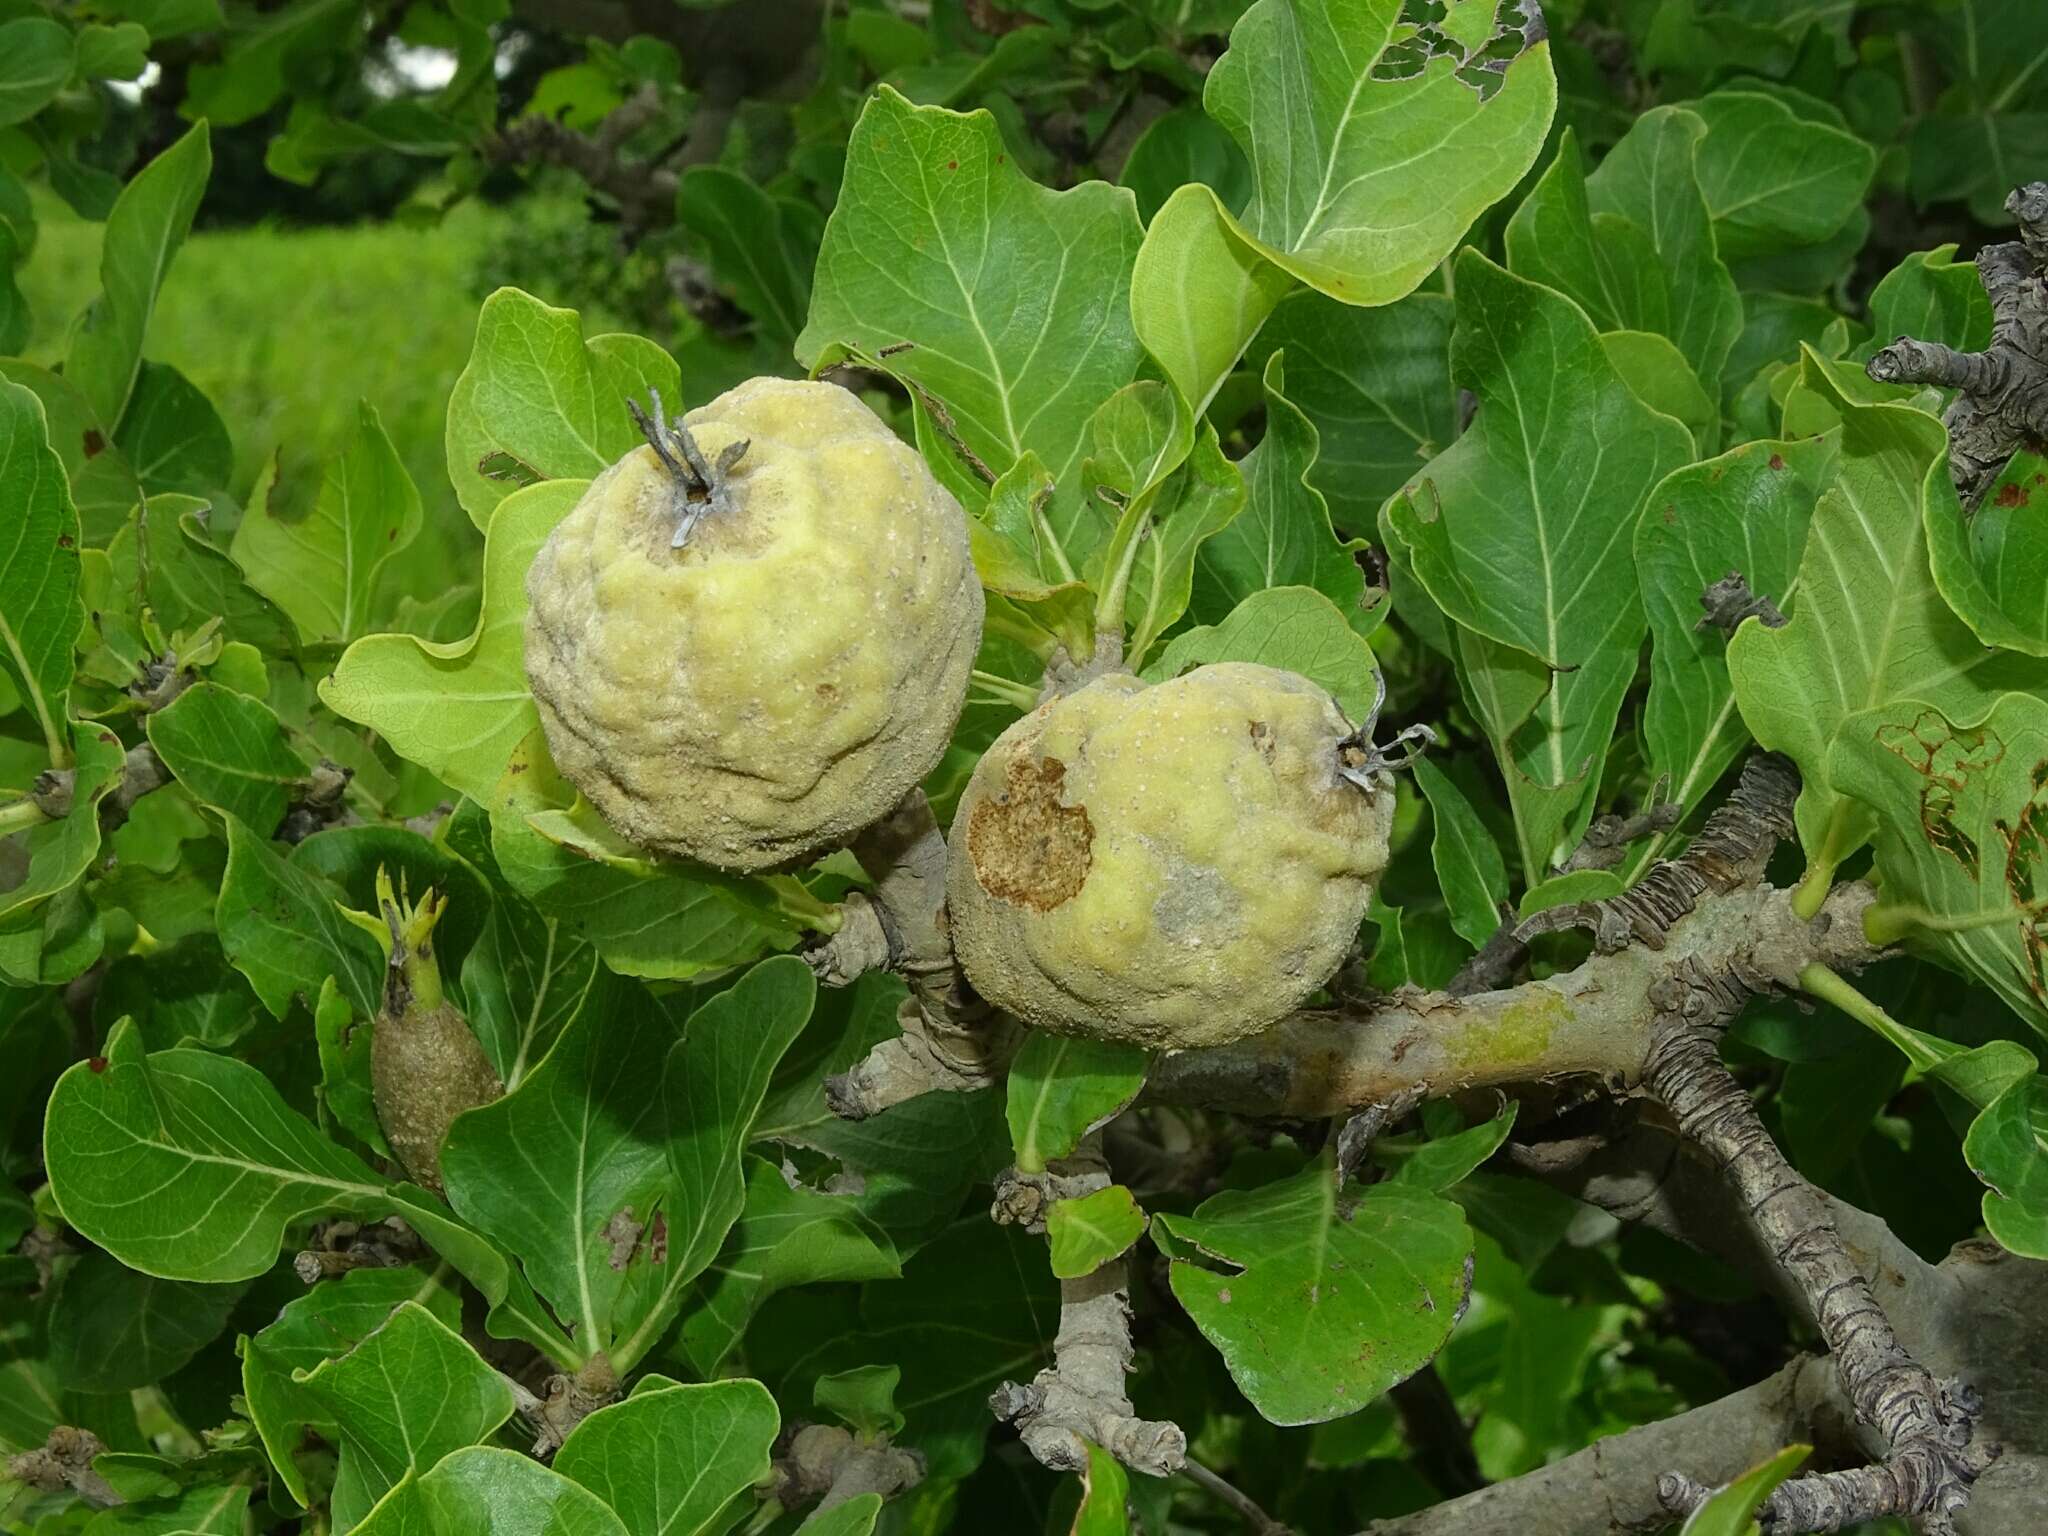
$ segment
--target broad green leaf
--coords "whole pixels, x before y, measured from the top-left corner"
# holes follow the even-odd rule
[[[253,587],[276,603],[292,620],[306,644],[345,643],[363,635],[372,625],[379,577],[388,563],[408,548],[421,526],[422,510],[418,492],[374,410],[365,402],[359,408],[356,426],[340,455],[327,463],[311,506],[292,513],[280,508],[274,465],[237,529],[229,552]]]
[[[1241,471],[1222,453],[1214,425],[1204,420],[1196,434],[1194,448],[1186,463],[1158,489],[1149,530],[1137,544],[1125,612],[1131,635],[1125,651],[1128,664],[1139,668],[1154,643],[1186,610],[1192,590],[1194,564],[1201,544],[1232,523],[1244,505],[1245,487]]]
[[[1086,1442],[1087,1464],[1082,1476],[1082,1496],[1070,1530],[1070,1536],[1127,1536],[1131,1528],[1129,1512],[1129,1477],[1123,1466],[1112,1454],[1091,1442]]]
[[[1269,1422],[1285,1425],[1325,1422],[1355,1412],[1430,1360],[1448,1337],[1464,1301],[1472,1236],[1458,1207],[1424,1190],[1395,1183],[1338,1191],[1334,1168],[1320,1164],[1258,1189],[1224,1191],[1187,1216],[1158,1215],[1153,1224],[1183,1249],[1197,1249],[1227,1271],[1176,1257],[1171,1266],[1171,1289],[1204,1335],[1219,1349],[1238,1386]]]
[[[146,722],[150,742],[166,765],[195,798],[228,814],[261,837],[275,831],[307,775],[307,765],[289,745],[282,724],[266,704],[216,684],[202,682],[190,686],[166,707],[151,714]]]
[[[342,1451],[331,1505],[336,1523],[345,1526],[360,1522],[376,1501],[409,1474],[425,1473],[447,1454],[482,1441],[513,1415],[514,1402],[508,1380],[486,1363],[464,1339],[425,1307],[407,1300],[348,1353],[294,1373],[294,1381],[327,1410],[338,1430]]]
[[[682,174],[677,197],[677,221],[707,252],[712,270],[764,333],[785,347],[793,343],[803,327],[810,297],[811,273],[817,249],[816,209],[773,197],[748,178],[721,166],[695,165]]]
[[[122,22],[112,25],[89,23],[79,28],[76,39],[76,61],[79,74],[84,78],[128,81],[137,79],[144,71],[148,62],[150,35],[145,28],[133,22]]]
[[[895,1366],[866,1366],[820,1378],[814,1386],[813,1403],[862,1437],[900,1436],[906,1422],[893,1401],[901,1382],[901,1370]]]
[[[1567,830],[1594,790],[1623,696],[1633,678],[1645,624],[1626,536],[1656,482],[1692,456],[1693,444],[1682,425],[1645,407],[1610,364],[1597,334],[1578,306],[1467,251],[1456,271],[1459,323],[1453,344],[1453,375],[1481,401],[1474,425],[1383,510],[1382,523],[1390,543],[1435,603],[1464,630],[1458,640],[1466,696],[1478,712],[1509,784],[1525,875],[1534,881],[1562,854]]]
[[[103,1252],[89,1251],[64,1274],[47,1313],[49,1360],[69,1387],[96,1392],[125,1391],[151,1385],[181,1368],[219,1335],[245,1288],[239,1285],[204,1285],[162,1279],[130,1270]]]
[[[1489,1159],[1506,1140],[1516,1121],[1519,1105],[1509,1100],[1492,1119],[1448,1135],[1439,1135],[1400,1156],[1392,1175],[1396,1181],[1441,1194],[1464,1180]]]
[[[2048,523],[2042,516],[2048,504],[2048,464],[2034,451],[2017,452],[1974,510],[1963,510],[1950,477],[1946,452],[1930,467],[1925,494],[1925,531],[1933,579],[1942,596],[1983,643],[2038,656],[2048,656]],[[2043,506],[2032,505],[2036,495],[2043,497]]]
[[[588,1352],[609,1346],[619,1296],[650,1264],[648,1234],[669,1218],[658,1205],[665,1188],[665,1143],[660,1071],[674,1030],[666,1017],[637,987],[608,978],[517,1089],[456,1119],[441,1150],[441,1164],[449,1202],[468,1222],[518,1256],[528,1279]]]
[[[237,26],[218,61],[196,63],[192,70],[186,107],[194,116],[203,116],[226,127],[244,124],[270,109],[286,91],[288,73],[344,50],[352,36],[360,32],[363,18],[359,0],[294,0],[289,4],[247,19],[247,25]],[[168,4],[184,11],[194,0],[139,0],[153,7]],[[204,26],[195,15],[180,20]]]
[[[161,284],[192,223],[212,167],[207,125],[201,121],[127,182],[108,217],[100,261],[101,293],[82,317],[72,337],[64,374],[81,392],[99,420],[119,427],[138,377],[144,339]]]
[[[1161,681],[1214,661],[1252,662],[1298,673],[1329,691],[1349,719],[1362,724],[1372,708],[1377,690],[1374,679],[1377,669],[1371,646],[1327,597],[1307,587],[1273,587],[1248,596],[1218,624],[1187,630],[1174,637],[1142,672],[1149,681]]]
[[[2036,1074],[2015,1082],[1976,1119],[1965,1138],[1964,1153],[1972,1170],[1991,1187],[1983,1198],[1983,1217],[1989,1232],[2009,1251],[2034,1259],[2048,1259],[2048,1079]]]
[[[1709,453],[1719,442],[1721,409],[1670,339],[1652,331],[1617,330],[1602,333],[1601,342],[1609,361],[1645,405],[1680,422],[1690,431],[1698,452]]]
[[[1413,763],[1416,782],[1430,806],[1432,817],[1432,862],[1449,910],[1452,927],[1477,950],[1501,924],[1501,906],[1508,894],[1508,875],[1498,845],[1459,786],[1427,756]]]
[[[522,1536],[626,1536],[626,1527],[601,1498],[525,1453],[494,1446],[472,1445],[442,1456],[424,1475],[408,1471],[355,1529],[363,1536],[493,1536],[516,1531]]]
[[[1326,596],[1361,634],[1369,633],[1385,615],[1385,603],[1365,609],[1365,577],[1353,554],[1363,541],[1339,541],[1332,526],[1328,504],[1311,481],[1321,445],[1316,426],[1286,395],[1283,354],[1276,351],[1268,357],[1261,380],[1266,413],[1265,436],[1238,465],[1246,483],[1245,509],[1198,548],[1192,607],[1197,616],[1218,623],[1243,600],[1261,591],[1280,586],[1311,587]]]
[[[184,493],[203,497],[225,492],[233,475],[234,457],[228,430],[211,401],[183,374],[167,364],[144,361],[113,444],[145,494]]]
[[[143,590],[160,623],[173,629],[193,630],[218,617],[228,636],[255,646],[267,654],[290,653],[297,641],[289,621],[276,607],[249,586],[228,555],[210,543],[201,521],[207,504],[193,497],[168,492],[146,499],[135,524]]]
[[[1149,225],[1163,206],[1182,186],[1197,182],[1210,188],[1226,211],[1242,208],[1252,193],[1249,163],[1229,135],[1195,105],[1182,105],[1160,115],[1137,137],[1118,174],[1118,181],[1136,194],[1140,218]]]
[[[1627,262],[1629,272],[1651,295],[1631,301],[1632,328],[1657,330],[1671,338],[1702,380],[1718,380],[1742,324],[1742,304],[1733,279],[1717,251],[1711,214],[1701,189],[1695,162],[1708,125],[1694,113],[1679,107],[1658,107],[1642,115],[1586,182],[1587,201],[1593,216],[1617,215],[1640,231],[1655,259],[1647,267],[1638,259]],[[1649,324],[1647,314],[1661,297],[1661,324]],[[1605,243],[1607,226],[1595,226]]]
[[[1983,647],[1941,598],[1932,577],[1921,526],[1927,474],[1946,445],[1941,422],[1906,405],[1855,405],[1839,388],[1833,374],[1809,350],[1800,381],[1839,415],[1843,434],[1835,478],[1815,508],[1800,571],[1797,612],[1783,629],[1746,622],[1728,644],[1728,667],[1743,718],[1761,746],[1792,756],[1804,778],[1796,812],[1801,844],[1817,877],[1824,878],[1871,834],[1871,812],[1836,791],[1830,780],[1829,743],[1848,715],[1908,699],[1918,700],[1966,726],[1981,720],[2000,690],[2048,687],[2048,665]]]
[[[1832,439],[1750,442],[1720,457],[1673,471],[1652,493],[1634,533],[1634,554],[1651,632],[1651,681],[1642,726],[1652,779],[1669,780],[1663,796],[1681,807],[1681,820],[1703,801],[1749,740],[1728,679],[1727,636],[1701,625],[1703,592],[1732,572],[1740,572],[1751,588],[1789,614],[1798,612],[1800,560],[1814,503],[1829,475],[1836,448]],[[1640,848],[1635,867],[1645,866],[1663,839],[1652,839]]]
[[[459,500],[479,529],[491,529],[494,509],[532,480],[588,481],[644,440],[626,408],[628,399],[643,401],[657,389],[670,409],[682,409],[680,376],[674,361],[655,343],[624,333],[585,338],[576,311],[552,308],[518,289],[501,288],[484,300],[471,356],[449,399],[445,460]]]
[[[1782,99],[1758,91],[1719,90],[1686,106],[1708,126],[1698,154],[1698,178],[1714,223],[1717,252],[1727,261],[1821,243],[1840,229],[1861,206],[1877,164],[1877,153],[1858,137],[1830,124],[1797,114]]]
[[[1541,24],[1523,7],[1501,5],[1489,37],[1468,55],[1450,36],[1405,28],[1401,0],[1257,0],[1232,30],[1229,49],[1210,72],[1204,90],[1204,108],[1239,142],[1251,164],[1254,192],[1236,226],[1272,261],[1311,286],[1353,305],[1385,304],[1410,292],[1452,250],[1476,217],[1515,186],[1539,153],[1556,103],[1556,85]],[[1498,71],[1480,67],[1481,52],[1509,61]]]
[[[184,1488],[159,1498],[147,1498],[96,1513],[81,1529],[88,1536],[239,1536],[249,1525],[248,1506],[252,1490],[247,1482],[228,1484],[207,1484]]]
[[[73,674],[73,646],[85,619],[80,593],[79,523],[62,465],[50,445],[43,406],[29,390],[11,382],[0,382],[0,503],[7,505],[10,536],[0,566],[0,674],[27,706],[55,766],[65,766],[67,696]]]
[[[622,1329],[632,1307],[633,1327],[612,1351],[613,1363],[623,1372],[658,1344],[693,1282],[713,1261],[745,1206],[745,1149],[777,1063],[810,1018],[817,988],[803,961],[785,955],[759,963],[688,1017],[681,1040],[670,1049],[661,1083],[666,1107],[667,1156],[670,1181],[666,1262],[653,1265],[632,1296],[620,1302]]]
[[[872,1203],[887,1209],[887,1187],[872,1187],[860,1198],[791,1186],[777,1164],[751,1154],[747,1157],[745,1206],[718,1258],[705,1270],[679,1324],[679,1346],[700,1376],[713,1377],[741,1338],[759,1307],[778,1291],[797,1285],[893,1278],[901,1272],[896,1245],[865,1208]]]
[[[1088,1275],[1127,1252],[1145,1232],[1146,1217],[1127,1187],[1113,1184],[1086,1197],[1056,1200],[1047,1215],[1046,1224],[1053,1274],[1062,1279],[1075,1279]]]
[[[1362,310],[1305,290],[1278,306],[1250,351],[1256,363],[1284,349],[1287,397],[1310,419],[1320,435],[1319,453],[1309,472],[1310,482],[1327,498],[1335,525],[1346,534],[1374,531],[1380,505],[1457,435],[1456,396],[1449,369],[1454,306],[1443,294],[1417,293],[1385,307]]]
[[[870,356],[907,341],[912,348],[888,357],[886,367],[944,404],[965,443],[999,475],[1030,450],[1055,477],[1062,505],[1073,506],[1082,494],[1077,474],[1095,409],[1133,378],[1139,357],[1125,293],[1141,233],[1130,193],[1095,182],[1057,193],[1034,184],[1012,163],[992,116],[917,107],[885,84],[866,103],[848,144],[846,174],[819,253],[807,324],[795,347],[800,362],[813,369],[850,346]],[[962,484],[949,446],[927,448],[942,476]]]
[[[737,1522],[752,1502],[751,1489],[770,1474],[770,1452],[781,1425],[774,1399],[759,1382],[730,1380],[683,1386],[652,1377],[625,1400],[600,1409],[577,1425],[552,1463],[558,1473],[592,1491],[617,1513],[630,1536],[716,1536]]]
[[[1679,1536],[1755,1536],[1759,1529],[1754,1515],[1773,1490],[1793,1474],[1811,1453],[1811,1446],[1795,1445],[1786,1448],[1719,1491],[1687,1519]]]
[[[74,776],[69,811],[62,819],[43,821],[17,836],[13,845],[21,862],[14,883],[0,894],[0,928],[19,934],[53,898],[73,888],[91,867],[102,846],[100,804],[121,782],[125,755],[117,738],[104,728],[73,723],[70,734]],[[0,970],[12,970],[12,966],[0,960]]]
[[[2048,867],[2036,868],[2048,819],[2039,766],[2048,762],[2048,699],[2014,692],[1971,714],[1975,724],[1957,725],[1937,705],[1904,698],[1843,721],[1824,764],[1829,781],[1861,804],[1875,826],[1876,855],[1887,903],[1925,909],[1955,931],[1908,931],[1915,947],[1984,982],[2037,1031],[2048,1036],[2048,959],[2041,902],[2048,897]]]
[[[67,84],[74,68],[74,44],[72,31],[51,18],[30,15],[0,25],[0,128],[28,121],[50,103]]]
[[[422,1305],[449,1328],[461,1326],[461,1298],[457,1292],[416,1267],[358,1268],[288,1303],[268,1326],[241,1341],[241,1383],[250,1418],[287,1491],[303,1505],[312,1497],[302,1456],[308,1430],[331,1444],[339,1442],[339,1427],[327,1406],[294,1377],[354,1348],[387,1320],[399,1303]]]
[[[1869,303],[1872,336],[1866,350],[1872,352],[1902,336],[1941,343],[1963,351],[1977,351],[1989,346],[1994,319],[1975,264],[1954,261],[1956,246],[1948,243],[1928,251],[1910,253],[1873,289]]]
[[[522,1082],[591,997],[600,972],[596,952],[555,917],[545,916],[501,881],[494,881],[491,921],[461,962],[460,989],[471,1026],[509,1091]]]
[[[790,942],[796,929],[749,896],[775,892],[770,881],[729,876],[668,862],[593,857],[588,845],[545,837],[517,817],[502,814],[492,822],[492,850],[507,882],[533,905],[595,948],[607,966],[625,975],[675,980],[749,961]]]
[[[1516,275],[1543,284],[1574,299],[1601,330],[1640,329],[1664,334],[1669,321],[1668,294],[1659,277],[1639,271],[1628,255],[1648,247],[1648,236],[1617,213],[1595,223],[1575,131],[1567,126],[1550,163],[1518,207],[1504,231],[1507,265]]]
[[[1126,1108],[1141,1090],[1149,1061],[1147,1053],[1137,1047],[1032,1031],[1011,1065],[1008,1081],[1007,1116],[1017,1168],[1027,1172],[1043,1171],[1049,1162],[1071,1155],[1086,1133],[1102,1125]]]
[[[216,921],[223,949],[273,1015],[282,1020],[297,998],[310,1005],[324,977],[333,976],[361,1021],[376,1016],[382,993],[385,959],[375,940],[340,913],[340,889],[292,860],[282,859],[266,840],[231,815],[225,817],[229,858],[216,909]]]
[[[1130,310],[1136,335],[1196,414],[1200,415],[1275,308],[1298,284],[1291,273],[1269,260],[1238,226],[1207,185],[1182,185],[1151,218],[1131,274]]]
[[[371,635],[353,644],[320,688],[322,700],[336,713],[374,729],[399,753],[489,809],[504,804],[506,770],[516,747],[540,728],[524,670],[525,576],[534,556],[587,488],[581,480],[556,480],[515,491],[491,515],[483,562],[482,609],[475,632],[466,640],[441,645],[403,634]]]

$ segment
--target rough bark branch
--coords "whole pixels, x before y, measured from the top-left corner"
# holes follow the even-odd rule
[[[1960,391],[1944,417],[1950,440],[1952,477],[1966,511],[1975,507],[2015,450],[2048,443],[2048,281],[2048,182],[2037,182],[2015,189],[2005,205],[2019,223],[2020,240],[1983,248],[1977,259],[1980,281],[1993,310],[1994,324],[1990,345],[1983,352],[1963,353],[1941,343],[1902,337],[1870,357],[1865,369],[1873,380],[1896,384],[1925,384]]]
[[[1121,1257],[1078,1279],[1062,1280],[1060,1322],[1054,1345],[1054,1363],[1027,1384],[1005,1381],[989,1398],[996,1418],[1015,1423],[1028,1450],[1042,1464],[1056,1471],[1085,1471],[1088,1441],[1099,1445],[1125,1465],[1153,1476],[1168,1476],[1184,1467],[1186,1438],[1177,1424],[1138,1418],[1123,1386],[1132,1356],[1127,1262]],[[1077,1198],[1108,1187],[1110,1177],[1098,1133],[1090,1133],[1070,1159],[1059,1160],[1060,1198]],[[997,1219],[1006,1219],[999,1202]]]

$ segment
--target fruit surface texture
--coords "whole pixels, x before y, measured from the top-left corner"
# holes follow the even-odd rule
[[[765,378],[747,382],[684,418],[703,456],[713,463],[745,444],[724,475],[725,507],[697,516],[680,548],[671,541],[690,498],[652,447],[637,448],[603,473],[549,539],[529,571],[525,664],[555,762],[618,832],[642,848],[739,872],[795,867],[839,846],[885,814],[938,763],[957,720],[980,635],[984,600],[969,555],[965,514],[916,453],[853,394],[833,384]]]
[[[969,979],[985,998],[1036,1027],[1166,1049],[1217,1045],[1256,1033],[1297,1007],[1332,976],[1354,940],[1387,854],[1395,791],[1384,772],[1366,790],[1338,776],[1339,753],[1352,728],[1325,691],[1295,674],[1252,664],[1222,662],[1152,686],[1126,673],[1107,676],[1038,708],[1006,730],[983,758],[962,797],[952,829],[947,903],[957,952]]]

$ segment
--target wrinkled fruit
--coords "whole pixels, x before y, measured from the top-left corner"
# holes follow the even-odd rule
[[[624,838],[650,850],[741,872],[795,867],[839,846],[883,816],[939,762],[958,717],[980,636],[984,600],[969,557],[965,515],[916,453],[850,392],[831,384],[764,378],[745,383],[684,419],[707,461],[746,442],[723,481],[730,505],[698,515],[682,547],[671,547],[682,505],[675,477],[648,446],[636,449],[600,476],[536,557],[527,579],[526,670],[556,764]]]
[[[1329,695],[1298,675],[1256,665],[1221,662],[1152,687],[1129,675],[1110,675],[1040,707],[1010,727],[982,758],[960,802],[951,835],[948,904],[956,953],[970,981],[985,998],[1036,1027],[1166,1049],[1217,1045],[1255,1033],[1292,1011],[1333,975],[1355,938],[1387,855],[1395,795],[1384,773],[1369,792],[1337,777],[1338,752],[1351,727]]]

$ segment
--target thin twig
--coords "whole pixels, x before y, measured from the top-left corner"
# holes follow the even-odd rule
[[[1291,1536],[1290,1528],[1267,1514],[1254,1500],[1206,1466],[1192,1458],[1186,1458],[1180,1469],[1183,1475],[1209,1495],[1238,1513],[1255,1536]]]

